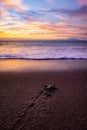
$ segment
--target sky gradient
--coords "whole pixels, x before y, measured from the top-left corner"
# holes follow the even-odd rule
[[[83,40],[87,40],[87,0],[0,0],[0,39],[31,39],[36,40],[43,39],[41,40],[54,39],[64,39],[75,38]]]

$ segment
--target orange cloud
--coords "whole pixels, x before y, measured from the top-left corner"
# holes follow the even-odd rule
[[[26,6],[22,4],[22,0],[1,0],[0,3],[1,3],[7,8],[13,8],[19,10],[24,10],[28,9]]]
[[[5,26],[1,26],[0,38],[14,38],[29,39],[35,39],[33,40],[38,39],[66,39],[70,37],[74,37],[79,38],[86,39],[86,35],[85,35],[87,32],[86,28],[85,30],[83,25],[80,26],[82,27],[71,25],[67,24],[69,23],[62,22],[58,22],[53,25],[49,23],[46,24],[42,23],[42,24],[39,22],[29,23],[31,24],[24,22],[15,22],[17,23],[13,26],[9,25],[7,27],[7,25]],[[2,23],[0,24],[2,25]]]
[[[23,1],[21,0],[16,0],[18,1],[14,0],[0,0],[7,5],[17,5],[21,3]]]

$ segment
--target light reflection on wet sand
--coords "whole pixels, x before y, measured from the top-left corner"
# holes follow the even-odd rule
[[[56,71],[61,71],[75,69],[87,69],[87,60],[15,60],[17,59],[13,60],[13,59],[11,60],[8,59],[4,60],[0,60],[0,71],[20,71],[18,72],[23,71],[53,71],[51,70]]]

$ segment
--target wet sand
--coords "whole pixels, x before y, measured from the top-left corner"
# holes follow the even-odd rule
[[[10,60],[6,61],[1,60],[3,61],[0,61],[0,66],[1,64],[4,66],[0,67],[0,130],[86,130],[87,128],[87,71],[86,64],[87,66],[87,61],[62,61],[60,66],[55,68],[51,65],[55,65],[55,62],[58,66],[60,62],[58,60],[58,64],[56,61],[52,61],[48,64],[44,64],[45,68],[40,66],[42,61],[38,61],[41,63],[38,65],[31,66],[31,62],[34,62],[32,61],[19,61],[19,62],[22,67],[19,71],[20,67],[17,60],[13,60],[12,63]],[[54,82],[55,84],[58,89],[53,92],[47,92],[44,88],[45,85],[53,84]],[[24,62],[29,63],[32,69],[32,71],[28,65],[24,68],[22,64],[21,63],[25,64],[24,63]],[[10,65],[14,62],[14,67]],[[61,67],[65,65],[67,66],[64,68]],[[7,62],[11,63],[10,64],[9,66]],[[71,64],[73,67],[70,68]],[[35,67],[37,68],[39,69],[35,69]],[[8,66],[8,68],[5,67]]]

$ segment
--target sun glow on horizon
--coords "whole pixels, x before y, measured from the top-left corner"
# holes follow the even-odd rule
[[[27,0],[18,0],[17,2],[12,0],[1,0],[0,3],[0,39],[32,39],[36,40],[43,39],[63,39],[74,38],[87,40],[87,2],[83,0],[74,0],[73,2],[70,0],[70,1],[66,6],[65,0],[63,0],[63,2],[62,3],[56,0],[41,0],[43,1],[38,0],[37,3],[33,0],[30,2]],[[70,8],[73,7],[72,9]]]

